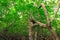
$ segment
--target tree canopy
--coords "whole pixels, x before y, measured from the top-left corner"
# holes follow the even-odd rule
[[[1,32],[4,32],[4,31],[10,34],[19,34],[19,35],[25,35],[25,36],[29,34],[29,32],[28,32],[29,23],[28,22],[30,18],[33,18],[39,24],[37,21],[41,22],[41,23],[43,23],[47,25],[47,22],[49,24],[49,18],[50,18],[52,28],[59,35],[60,35],[59,32],[60,32],[60,10],[59,7],[60,7],[60,1],[58,0],[55,1],[55,0],[0,0],[0,30]],[[39,30],[44,32],[42,32],[45,35],[45,34],[50,34],[50,33],[48,29],[42,28],[40,27],[41,25],[40,26],[38,25],[35,28],[32,28],[32,30],[38,31]],[[46,10],[47,10],[48,13],[48,15],[46,15]],[[44,9],[44,5],[45,5],[46,8],[46,10]],[[42,8],[41,5],[42,5]],[[42,4],[42,3],[44,3]],[[43,4],[45,4],[43,5]],[[48,20],[48,21],[47,21]],[[39,27],[40,27],[40,28]]]

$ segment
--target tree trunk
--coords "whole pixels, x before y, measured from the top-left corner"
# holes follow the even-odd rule
[[[34,36],[34,40],[37,40],[37,32],[35,30]]]
[[[33,25],[31,21],[29,20],[28,32],[29,32],[29,40],[33,40],[32,35],[32,27]]]
[[[22,40],[25,40],[25,36],[22,36]]]
[[[29,40],[33,40],[32,37],[31,27],[30,29],[29,27]]]
[[[52,33],[53,39],[54,40],[59,40],[59,39],[57,35],[52,28],[48,28],[51,33]]]

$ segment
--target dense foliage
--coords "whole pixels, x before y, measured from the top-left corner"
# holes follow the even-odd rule
[[[35,19],[36,20],[41,22],[45,24],[46,22],[46,18],[43,8],[39,8],[40,4],[43,3],[45,4],[46,8],[47,9],[51,20],[53,19],[54,15],[54,9],[55,11],[58,6],[57,5],[59,1],[49,0],[51,1],[46,0],[48,1],[44,0],[0,0],[0,31],[2,31],[2,32],[6,30],[7,30],[7,33],[14,34],[24,35],[28,35],[28,20],[33,14],[33,16]],[[51,26],[52,24],[52,27],[59,36],[60,34],[59,35],[60,29],[60,10],[59,10],[56,16],[56,20],[53,20]],[[44,28],[40,28],[38,27],[40,26],[35,26],[37,27],[33,28],[34,31],[34,28],[37,32],[38,30],[39,29],[40,31],[41,32],[45,35],[49,34],[48,35],[50,34],[49,30]],[[47,31],[48,31],[48,32],[47,33]]]

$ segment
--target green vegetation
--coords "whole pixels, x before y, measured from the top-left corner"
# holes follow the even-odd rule
[[[33,17],[34,20],[37,21],[44,23],[44,24],[47,24],[47,17],[46,17],[46,14],[43,7],[40,7],[41,3],[43,3],[45,5],[46,9],[48,11],[48,15],[50,17],[50,20],[51,20],[51,25],[50,25],[52,29],[55,31],[58,37],[60,37],[60,9],[58,10],[59,7],[60,7],[59,2],[58,0],[55,1],[55,0],[51,0],[49,1],[49,0],[0,0],[0,34],[2,34],[2,38],[5,40],[6,39],[6,40],[9,40],[10,37],[8,38],[8,37],[6,37],[6,34],[7,36],[12,36],[13,35],[15,37],[14,35],[20,35],[22,37],[22,36],[29,36],[29,31],[28,31],[28,28],[29,28],[29,19],[31,19]],[[40,36],[43,35],[43,37],[45,37],[46,38],[47,36],[50,36],[52,34],[51,31],[48,28],[46,28],[39,26],[39,24],[37,23],[38,25],[35,26],[31,28],[32,29],[32,34],[33,34],[33,36],[34,36],[34,32],[37,32],[37,40],[39,40],[39,38],[38,37]],[[20,39],[15,39],[15,40],[20,40]],[[29,38],[26,39],[25,40],[28,40]],[[21,39],[24,40],[24,38]],[[12,38],[11,40],[13,40]],[[1,35],[0,36],[1,37]],[[2,40],[1,38],[0,38]],[[39,7],[40,7],[40,8]],[[49,21],[49,20],[48,20]],[[17,37],[16,37],[17,38]],[[33,37],[34,38],[34,37]],[[41,40],[41,39],[40,39]],[[51,39],[50,39],[51,40]],[[56,40],[56,39],[55,40]]]

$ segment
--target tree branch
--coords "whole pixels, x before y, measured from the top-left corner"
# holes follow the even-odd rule
[[[32,14],[31,15],[30,21],[31,20],[32,20],[37,24],[30,24],[33,25],[32,27],[36,25],[38,25],[42,27],[46,27],[46,24],[44,24],[38,21],[34,18]]]
[[[36,25],[35,23],[33,26],[38,25],[42,27],[46,27],[46,24],[44,24],[38,21],[32,16],[32,20],[35,21]]]
[[[39,25],[36,23],[34,24],[32,25],[34,26]]]
[[[38,21],[35,22],[41,27],[45,27],[46,29],[46,24],[44,24]]]
[[[44,10],[47,20],[47,24],[49,25],[51,21],[50,22],[50,18],[47,10],[44,4],[42,3],[41,2],[42,7]]]

